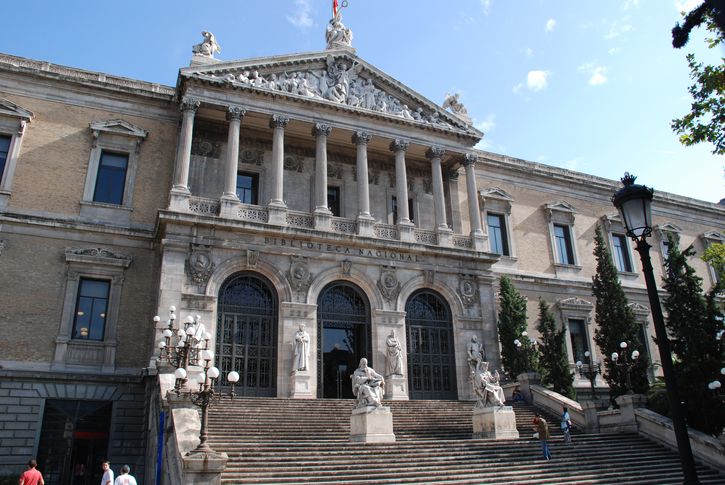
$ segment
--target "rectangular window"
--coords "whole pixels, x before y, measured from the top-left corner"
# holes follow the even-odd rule
[[[93,201],[118,205],[122,205],[124,193],[129,158],[127,154],[119,154],[102,151],[96,180]]]
[[[616,267],[621,272],[632,272],[632,264],[629,255],[626,236],[621,234],[612,234],[613,248],[613,256]]]
[[[79,284],[78,295],[74,317],[74,324],[72,338],[98,341],[102,341],[104,337],[110,287],[110,281],[81,278]]]
[[[641,352],[642,354],[640,358],[645,358],[649,361],[649,350],[648,346],[646,333],[643,325],[639,325],[638,338],[641,345]]]
[[[585,330],[585,324],[584,320],[578,319],[568,319],[570,338],[574,362],[580,361],[586,364],[585,352],[590,351],[587,342]]]
[[[507,256],[510,255],[509,251],[505,221],[504,215],[488,213],[487,218],[490,246],[491,252]]]
[[[569,226],[554,224],[554,232],[558,261],[556,262],[563,264],[571,265],[575,264],[571,236],[571,232]]]
[[[11,138],[10,136],[0,135],[0,180],[2,180],[9,151],[10,146]]]
[[[397,198],[396,196],[392,196],[391,204],[392,208],[393,216],[393,224],[397,224],[398,220],[398,213]],[[414,208],[413,199],[408,199],[409,217],[411,223],[414,219],[414,215],[413,208]]]
[[[237,174],[236,193],[241,203],[254,205],[258,204],[258,174],[240,172]]]
[[[327,191],[327,202],[329,210],[331,211],[333,216],[337,217],[341,217],[340,204],[340,187],[328,186]]]

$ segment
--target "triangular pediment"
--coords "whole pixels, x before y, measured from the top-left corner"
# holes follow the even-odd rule
[[[93,122],[90,123],[90,128],[95,132],[104,132],[119,135],[143,138],[147,138],[148,132],[144,129],[136,126],[130,123],[120,119],[112,119],[112,120]]]
[[[337,50],[313,53],[225,62],[202,66],[194,66],[181,69],[180,74],[181,80],[197,80],[208,84],[252,91],[277,97],[281,96],[353,111],[357,114],[391,118],[427,128],[454,132],[478,139],[484,134],[473,127],[463,108],[454,97],[449,97],[444,104],[451,107],[451,112],[426,98],[348,51]]]
[[[682,228],[672,223],[668,222],[665,223],[657,226],[656,225],[656,230],[662,233],[668,232],[673,233],[681,233],[683,232]]]
[[[576,209],[570,204],[564,201],[555,201],[557,202],[549,203],[545,204],[546,210],[552,212],[557,212],[576,213]]]
[[[4,115],[9,116],[20,118],[24,120],[30,121],[34,115],[31,111],[27,110],[8,100],[0,97],[0,115]]]
[[[714,231],[709,231],[702,234],[703,239],[712,243],[725,243],[725,236],[722,232]]]
[[[481,197],[485,199],[489,198],[494,199],[509,201],[513,201],[514,200],[512,196],[504,190],[498,187],[492,187],[490,188],[481,190],[479,193]]]

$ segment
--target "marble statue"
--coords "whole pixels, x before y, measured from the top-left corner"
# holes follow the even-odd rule
[[[330,20],[326,30],[326,34],[327,50],[331,50],[342,47],[352,47],[352,31],[342,23],[342,18],[341,13],[339,10],[334,17]]]
[[[298,330],[296,331],[294,343],[294,351],[293,370],[299,371],[303,371],[307,370],[310,351],[310,338],[305,329],[306,328],[305,324],[300,324]]]
[[[359,366],[350,377],[352,381],[352,391],[357,400],[355,404],[355,408],[360,408],[370,406],[381,407],[385,382],[383,376],[379,374],[372,368],[367,366],[368,362],[365,357],[360,360]]]
[[[450,108],[453,113],[461,118],[470,124],[472,119],[468,116],[467,110],[464,105],[460,102],[459,97],[459,93],[445,95],[446,96],[443,103],[442,108]]]
[[[206,31],[202,31],[201,34],[204,39],[201,43],[197,44],[192,47],[192,53],[206,57],[210,57],[213,58],[215,53],[221,53],[221,47],[217,42],[213,33]]]
[[[403,376],[403,352],[402,347],[395,333],[395,329],[393,329],[386,340],[386,377],[393,375]]]
[[[473,335],[470,341],[467,345],[467,350],[468,362],[471,374],[473,375],[480,370],[481,365],[486,359],[485,351],[482,344],[478,342],[477,336]]]
[[[476,407],[480,407],[503,406],[505,401],[504,391],[499,382],[499,374],[497,370],[492,374],[488,369],[488,362],[482,362],[479,370],[475,373],[474,380],[474,391],[478,399]]]

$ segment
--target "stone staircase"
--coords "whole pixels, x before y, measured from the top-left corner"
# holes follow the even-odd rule
[[[557,417],[547,416],[553,436],[550,442],[553,459],[547,462],[542,459],[539,441],[532,439],[531,423],[535,409],[525,403],[513,403],[521,439],[511,441],[473,440],[471,418],[473,403],[457,401],[405,401],[385,402],[391,408],[397,442],[386,444],[361,444],[348,442],[352,400],[298,400],[263,398],[225,399],[211,408],[209,420],[211,447],[217,451],[225,451],[230,458],[222,478],[222,484],[558,484],[682,484],[682,475],[677,454],[635,434],[597,435],[573,432],[573,444],[564,444]],[[705,467],[697,467],[702,484],[725,484],[725,474]]]

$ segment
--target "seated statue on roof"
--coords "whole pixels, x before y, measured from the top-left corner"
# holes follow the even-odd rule
[[[202,31],[202,35],[204,39],[201,43],[197,44],[192,47],[192,53],[194,54],[213,58],[215,53],[221,53],[221,47],[217,42],[213,33],[206,31]]]
[[[339,48],[352,47],[352,31],[342,23],[342,17],[339,9],[335,16],[330,21],[326,29],[327,50],[331,50]]]

